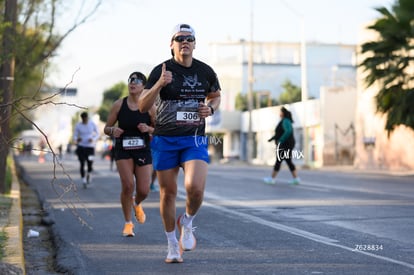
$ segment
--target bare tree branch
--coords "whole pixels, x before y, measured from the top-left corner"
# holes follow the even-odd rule
[[[48,152],[52,153],[53,157],[53,177],[51,181],[51,186],[54,191],[58,196],[58,198],[67,208],[71,210],[72,214],[76,217],[83,226],[87,226],[91,230],[93,229],[81,216],[77,210],[78,208],[72,201],[68,201],[65,196],[67,194],[71,191],[74,191],[76,200],[82,207],[86,212],[88,216],[93,216],[92,214],[82,202],[77,194],[77,188],[76,184],[72,179],[70,175],[66,170],[63,164],[59,161],[59,157],[57,155],[54,151],[52,146],[49,141],[47,134],[33,121],[24,114],[24,113],[17,109],[16,111],[25,119],[31,123],[42,136],[46,142],[49,151],[43,150],[41,152]],[[64,176],[70,181],[68,187],[62,184],[58,184],[57,169],[59,166]],[[57,187],[61,187],[58,190]]]
[[[84,17],[78,22],[75,22],[73,26],[66,31],[63,35],[61,35],[57,42],[55,42],[51,49],[44,55],[47,57],[51,56],[54,51],[58,48],[66,37],[70,34],[78,27],[86,22],[91,16],[95,14],[99,7],[101,6],[102,2],[103,1],[99,0],[93,9]]]

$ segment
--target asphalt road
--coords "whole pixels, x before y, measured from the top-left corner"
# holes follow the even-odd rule
[[[92,184],[85,190],[79,180],[77,161],[72,157],[68,157],[54,167],[50,158],[44,163],[26,159],[19,160],[25,172],[25,179],[38,193],[49,216],[54,222],[52,229],[57,247],[56,265],[72,274],[414,274],[414,176],[393,176],[349,169],[341,170],[308,170],[298,171],[303,182],[297,186],[289,185],[290,175],[285,166],[279,175],[277,185],[262,184],[262,178],[269,175],[271,167],[262,167],[230,164],[222,165],[210,164],[204,203],[194,222],[197,247],[195,251],[184,252],[184,264],[164,264],[167,245],[159,213],[159,197],[157,192],[151,193],[143,205],[147,215],[146,224],[136,224],[136,236],[132,238],[122,237],[123,219],[119,201],[120,184],[117,173],[109,170],[109,161],[98,159],[95,163],[95,172]],[[180,174],[177,215],[184,211],[185,194]]]

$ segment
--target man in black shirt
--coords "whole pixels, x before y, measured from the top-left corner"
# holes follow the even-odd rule
[[[209,159],[207,149],[208,143],[205,134],[205,118],[212,115],[219,106],[220,102],[220,85],[217,77],[212,67],[192,57],[196,42],[194,29],[189,24],[178,24],[173,30],[170,47],[173,57],[156,66],[151,72],[144,90],[140,97],[139,108],[143,113],[156,104],[156,116],[155,127],[151,144],[154,168],[157,172],[157,176],[160,188],[160,210],[168,242],[168,253],[165,263],[179,263],[183,261],[181,251],[193,250],[196,245],[196,240],[193,234],[192,222],[202,203],[206,180]],[[184,180],[187,196],[185,213],[178,217],[177,224],[180,230],[180,241],[177,240],[175,229],[177,179],[180,167],[184,169]]]

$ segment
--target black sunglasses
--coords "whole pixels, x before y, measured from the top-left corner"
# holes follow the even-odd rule
[[[179,35],[181,36],[177,36],[172,39],[176,42],[180,42],[179,43],[186,41],[189,42],[193,42],[195,41],[195,37],[192,35]]]
[[[136,85],[140,84],[143,84],[143,80],[138,78],[132,77],[128,79],[128,83],[131,84],[138,84]]]

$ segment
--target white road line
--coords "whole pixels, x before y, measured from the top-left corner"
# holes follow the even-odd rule
[[[304,181],[301,186],[306,185],[310,187],[324,188],[326,189],[343,191],[352,192],[364,193],[380,195],[386,195],[399,196],[408,198],[412,199],[413,195],[410,193],[404,193],[392,191],[383,191],[371,188],[366,188],[355,186],[342,186],[336,185],[320,184],[319,182],[311,181]]]
[[[213,208],[222,212],[226,212],[234,217],[235,216],[239,216],[245,220],[249,220],[256,223],[268,226],[269,227],[280,230],[299,236],[304,237],[308,239],[314,240],[319,242],[330,243],[339,242],[336,240],[332,239],[319,235],[299,229],[274,222],[268,221],[258,217],[240,212],[235,210],[231,210],[227,208],[209,203],[204,200],[203,205]]]
[[[205,194],[203,205],[207,207],[213,208],[223,213],[227,213],[232,215],[233,217],[237,216],[247,220],[273,228],[279,230],[323,244],[336,247],[345,250],[352,252],[358,253],[388,262],[414,269],[414,264],[412,264],[387,257],[364,251],[359,250],[339,244],[337,240],[332,239],[316,234],[296,228],[278,223],[265,220],[256,216],[244,213],[207,202],[206,200],[213,199],[218,199],[219,197],[213,194],[208,194],[206,191]],[[178,197],[185,199],[186,195],[183,190],[179,190]],[[221,200],[225,198],[220,198]]]

